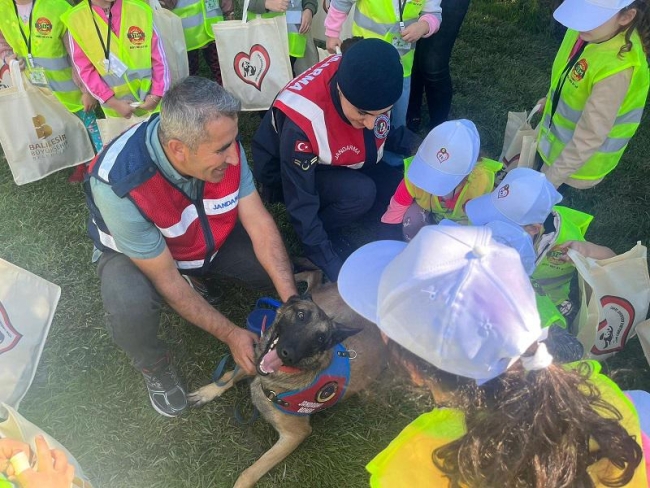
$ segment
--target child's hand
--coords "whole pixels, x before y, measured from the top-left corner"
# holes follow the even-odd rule
[[[40,436],[35,438],[37,463],[35,468],[29,468],[23,471],[16,476],[21,488],[70,488],[74,477],[74,466],[70,465],[65,455],[62,451],[55,449],[50,450],[44,438]]]
[[[418,41],[418,40],[429,32],[429,24],[425,21],[418,21],[408,26],[404,29],[401,32],[402,39],[406,42],[413,43]]]
[[[340,47],[342,43],[342,42],[340,38],[331,37],[327,37],[326,40],[326,48],[329,53],[333,54],[337,54],[337,47],[340,51]]]
[[[13,470],[10,465],[10,458],[22,451],[29,459],[31,452],[29,445],[23,442],[8,438],[0,439],[0,473],[6,473],[9,475],[13,474]]]
[[[538,110],[539,112],[543,111],[546,104],[547,98],[548,97],[543,97],[537,102],[535,106],[539,106],[540,107]]]
[[[86,112],[90,112],[94,110],[97,104],[97,100],[88,92],[84,92],[83,94],[82,92],[82,103],[84,107],[84,111]]]
[[[11,55],[7,55],[4,59],[5,64],[9,65],[9,63],[13,60],[18,60],[20,70],[22,71],[26,68],[25,58],[21,57],[19,57],[15,54],[9,54]]]
[[[135,111],[135,107],[132,107],[128,101],[118,99],[113,96],[108,100],[106,101],[105,105],[119,113],[123,118],[130,118]]]
[[[302,20],[299,31],[300,34],[306,34],[310,29],[313,17],[313,13],[310,9],[306,9],[302,11]]]
[[[146,96],[144,103],[143,103],[138,107],[137,108],[142,110],[149,111],[153,110],[157,107],[161,100],[161,99],[162,98],[157,96],[150,94]]]
[[[265,8],[270,11],[275,12],[285,12],[289,5],[289,0],[265,0]]]
[[[599,260],[602,259],[608,259],[617,255],[608,247],[602,246],[586,241],[568,241],[558,246],[558,250],[562,251],[563,253],[559,259],[565,262],[571,262],[571,260],[567,253],[567,249],[573,249],[585,257],[591,258]]]

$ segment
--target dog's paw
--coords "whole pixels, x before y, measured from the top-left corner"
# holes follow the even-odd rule
[[[191,407],[194,408],[202,407],[203,406],[217,397],[220,393],[222,389],[213,383],[211,383],[195,391],[188,394],[187,398]]]

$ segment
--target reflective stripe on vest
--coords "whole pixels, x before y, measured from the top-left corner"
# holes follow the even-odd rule
[[[353,35],[368,38],[380,38],[395,46],[401,57],[405,77],[410,77],[413,66],[415,43],[411,43],[408,48],[403,47],[402,43],[395,41],[401,41],[400,22],[399,14],[392,0],[385,0],[381,1],[362,1],[357,3],[354,14]],[[407,0],[402,15],[405,27],[417,22],[425,2],[414,2]]]
[[[151,88],[152,68],[151,54],[152,50],[153,16],[151,8],[141,0],[123,0],[122,6],[120,32],[111,34],[111,53],[121,60],[128,68],[124,75],[120,76],[107,72],[103,62],[105,54],[93,22],[93,15],[101,33],[105,37],[108,25],[97,13],[91,13],[88,2],[82,2],[61,17],[68,27],[70,33],[107,85],[111,88],[116,98],[129,101],[143,101]],[[120,117],[119,113],[103,105],[102,107],[107,116]]]
[[[214,41],[214,36],[212,28],[212,24],[220,22],[224,20],[221,8],[217,1],[214,1],[215,9],[207,11],[205,0],[179,0],[173,12],[181,18],[187,49],[189,51],[200,48]]]
[[[289,49],[289,55],[293,57],[300,58],[304,57],[306,51],[307,39],[306,34],[299,34],[300,24],[296,24],[287,22],[288,39]],[[290,3],[286,13],[271,12],[267,12],[261,15],[262,18],[271,18],[279,16],[286,16],[287,13],[292,12],[296,15],[302,16],[302,3],[298,0],[290,0]],[[247,20],[253,20],[259,15],[248,11],[247,16]]]
[[[83,109],[82,96],[80,89],[73,81],[72,74],[72,67],[62,39],[66,34],[66,28],[60,17],[72,8],[65,0],[42,0],[35,3],[32,18],[33,23],[31,27],[31,52],[34,65],[44,69],[50,89],[60,102],[71,112],[76,112]],[[0,30],[8,43],[17,55],[24,58],[28,56],[27,46],[20,30],[22,29],[25,36],[29,36],[29,26],[18,19],[13,6],[13,1],[0,1]],[[26,69],[29,73],[29,64]]]
[[[568,298],[570,283],[576,267],[571,263],[564,262],[560,258],[563,254],[557,247],[570,240],[584,241],[584,236],[593,218],[591,215],[572,209],[560,206],[554,206],[553,211],[555,219],[556,236],[550,248],[544,255],[531,276],[543,289],[555,305],[558,305]]]
[[[625,42],[624,31],[605,43],[587,44],[580,58],[570,70],[564,83],[556,109],[551,121],[552,101],[563,71],[579,35],[576,31],[568,30],[553,64],[551,86],[542,118],[538,140],[539,152],[546,165],[552,165],[572,138],[576,127],[595,84],[608,77],[628,69],[633,69],[629,87],[612,128],[601,146],[571,178],[590,180],[601,179],[615,168],[631,138],[635,133],[640,122],[649,87],[649,71],[641,40],[636,30],[631,34],[632,50],[619,56],[619,51]]]
[[[433,195],[417,187],[410,181],[406,175],[413,158],[411,157],[404,160],[404,181],[409,193],[420,207],[435,214],[436,222],[446,218],[454,221],[466,223],[468,222],[464,209],[465,204],[471,199],[492,191],[496,175],[503,167],[502,163],[486,158],[482,158],[476,165],[470,174],[457,199],[453,209],[448,208],[442,204],[438,196]]]

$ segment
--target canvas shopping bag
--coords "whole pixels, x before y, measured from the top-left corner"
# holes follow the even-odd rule
[[[526,112],[509,112],[504,137],[502,152],[498,160],[504,164],[505,172],[519,166],[519,161],[523,153],[524,159],[520,165],[524,167],[532,167],[534,160],[536,149],[537,128],[533,129],[531,125],[532,118],[538,111],[542,105],[536,105],[529,114]],[[523,145],[525,136],[527,145],[526,152],[523,151]],[[531,150],[531,144],[536,145]]]
[[[169,10],[163,8],[158,0],[150,0],[150,5],[153,10],[153,22],[158,35],[162,40],[167,60],[170,73],[171,82],[174,83],[183,79],[189,75],[189,67],[185,40],[181,18]]]
[[[268,18],[259,17],[247,22],[247,13],[249,0],[245,0],[242,20],[223,21],[212,25],[215,36],[219,59],[222,66],[223,87],[242,101],[242,110],[265,110],[270,107],[279,91],[293,78],[288,51],[288,38],[286,20],[284,15]]]
[[[579,283],[581,299],[581,306],[573,325],[573,330],[577,332],[577,337],[584,346],[585,358],[601,360],[609,357],[623,348],[628,340],[635,335],[635,326],[646,318],[650,301],[650,280],[647,261],[647,248],[639,243],[626,253],[604,260],[596,260],[584,257],[572,249],[568,249],[568,254],[574,263],[579,274]]]
[[[58,449],[64,452],[70,464],[74,466],[75,470],[75,476],[72,486],[74,488],[92,488],[92,485],[85,475],[79,463],[65,447],[38,427],[27,420],[23,417],[15,410],[7,404],[0,403],[0,419],[5,419],[0,421],[0,438],[9,438],[27,443],[31,446],[32,452],[36,451],[34,439],[37,435],[42,435],[51,449]]]
[[[97,119],[97,122],[102,140],[105,148],[110,142],[135,125],[147,120],[150,115],[140,116],[133,115],[128,119],[121,117],[108,117],[104,119]]]
[[[38,180],[56,171],[88,161],[95,156],[93,146],[82,121],[67,110],[47,88],[38,88],[31,84],[21,72],[17,61],[11,61],[10,68],[13,87],[0,90],[0,127],[0,142],[16,183],[20,185]]]
[[[32,382],[50,326],[62,288],[0,258],[0,402],[4,402],[17,408]]]

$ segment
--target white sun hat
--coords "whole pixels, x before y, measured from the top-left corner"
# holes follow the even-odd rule
[[[634,0],[565,0],[554,12],[553,17],[560,23],[570,29],[582,32],[590,31],[604,24],[620,11],[624,8],[632,4]]]
[[[479,384],[500,375],[535,342],[543,338],[534,292],[516,251],[493,240],[488,227],[450,227],[428,226],[422,229],[411,242],[381,241],[370,243],[355,251],[344,263],[339,276],[338,286],[340,294],[352,309],[376,324],[389,338],[439,369],[476,380]]]

